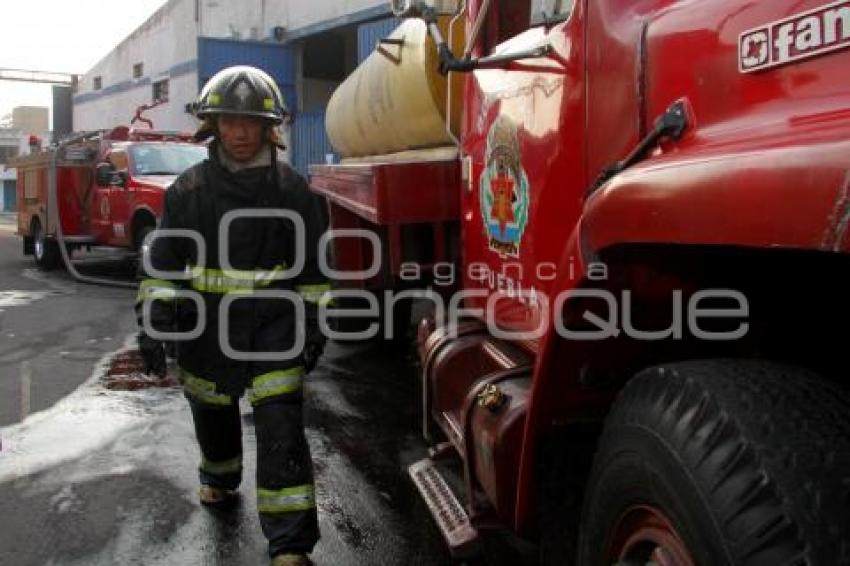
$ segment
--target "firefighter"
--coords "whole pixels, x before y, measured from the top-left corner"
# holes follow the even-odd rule
[[[183,229],[199,235],[200,241],[162,231],[146,251],[151,269],[140,286],[137,308],[143,328],[138,340],[147,371],[164,375],[166,362],[163,342],[153,339],[147,329],[189,331],[202,324],[196,337],[176,342],[180,380],[191,409],[200,450],[200,503],[216,507],[232,501],[243,471],[239,399],[249,388],[257,440],[257,506],[273,565],[309,564],[307,557],[319,538],[311,457],[302,422],[302,381],[322,351],[323,339],[316,326],[316,308],[330,289],[318,266],[318,242],[327,225],[325,202],[309,191],[305,179],[276,158],[279,141],[275,128],[287,114],[281,94],[271,77],[258,69],[242,66],[225,69],[208,81],[196,102],[196,115],[203,121],[196,138],[212,138],[208,159],[184,172],[166,192],[161,229]],[[249,209],[264,211],[251,217],[226,218]],[[301,221],[272,215],[280,211],[294,213]],[[298,356],[281,361],[288,351],[302,351]],[[269,299],[268,290],[288,295]],[[148,326],[142,322],[146,306]]]

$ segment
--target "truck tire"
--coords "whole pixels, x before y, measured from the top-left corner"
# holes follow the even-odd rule
[[[33,255],[36,263],[39,268],[46,271],[57,269],[61,264],[60,252],[57,242],[51,238],[47,237],[39,221],[35,220],[32,225],[33,243]]]
[[[778,565],[795,564],[833,566],[850,562],[850,394],[806,370],[766,362],[735,360],[686,362],[642,371],[626,386],[607,419],[594,462],[583,507],[578,565],[620,564]]]
[[[144,279],[146,275],[145,273],[142,256],[143,252],[143,244],[147,235],[154,231],[154,226],[148,225],[143,225],[135,229],[133,241],[136,252],[136,256],[133,262],[133,268],[137,280]]]
[[[22,250],[24,255],[34,255],[34,241],[32,236],[23,236],[22,241],[23,248]]]
[[[549,435],[541,440],[536,475],[536,517],[540,527],[539,540],[539,562],[541,566],[561,566],[572,564],[577,552],[578,537],[583,497],[596,440],[600,435],[599,425],[589,424],[573,425]]]

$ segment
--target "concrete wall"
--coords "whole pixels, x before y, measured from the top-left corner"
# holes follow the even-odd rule
[[[141,85],[112,93],[107,96],[81,103],[75,101],[74,110],[74,129],[78,131],[105,129],[124,124],[129,125],[137,107],[152,103],[152,81],[146,81]],[[165,73],[157,77],[169,77],[169,101],[142,114],[153,122],[156,129],[190,131],[197,125],[195,119],[185,111],[185,105],[193,100],[197,93],[197,74],[194,70],[188,73],[177,76],[170,76]],[[143,123],[138,127],[145,127]]]
[[[3,154],[14,153],[16,156],[27,155],[32,151],[29,145],[29,139],[30,133],[17,129],[8,129],[4,128],[0,130],[0,147],[4,148]],[[32,133],[37,136],[41,142],[41,148],[46,147],[50,141],[50,131],[37,131]],[[7,162],[4,160],[0,160],[0,168]],[[17,150],[10,152],[5,150],[9,147]]]
[[[200,19],[199,35],[210,37],[226,37],[236,39],[260,41],[270,36],[270,29],[275,25],[283,25],[278,23],[269,24],[279,18],[278,14],[271,15],[277,5],[286,3],[276,0],[198,0]]]
[[[287,29],[293,31],[325,21],[334,20],[351,16],[363,11],[378,8],[382,8],[390,4],[387,0],[318,0],[314,1],[302,0],[291,0],[287,2],[279,2],[281,11],[285,13],[285,17],[281,18],[286,24]]]
[[[169,80],[169,102],[145,113],[159,129],[192,129],[195,121],[185,112],[185,104],[193,100],[197,92],[197,76],[196,72],[197,46],[195,0],[171,0],[81,78],[78,90],[74,97],[73,122],[75,131],[109,128],[122,124],[128,124],[138,106],[153,103],[153,83],[165,79]],[[133,79],[133,65],[143,63],[143,76]],[[101,77],[102,87],[99,91],[94,89],[94,77]]]
[[[49,114],[48,108],[44,107],[26,106],[21,106],[13,108],[12,115],[13,127],[20,130],[26,134],[33,133],[41,133],[49,130],[48,120]]]
[[[81,77],[79,89],[74,96],[73,125],[76,131],[103,129],[129,123],[136,107],[153,102],[152,84],[159,79],[169,78],[169,102],[145,113],[158,129],[173,129],[191,131],[196,125],[194,118],[185,112],[185,106],[196,98],[198,87],[197,62],[197,36],[266,40],[272,37],[274,27],[283,27],[286,31],[284,41],[298,42],[308,36],[384,15],[389,4],[388,0],[170,0],[145,23]],[[330,81],[302,80],[298,75],[298,92],[305,97],[299,104],[299,110],[322,111],[336,84]],[[346,67],[352,71],[356,63],[356,30],[346,34]],[[133,66],[136,62],[145,65],[142,78],[132,78]],[[102,88],[95,91],[93,83],[95,77],[101,77]]]
[[[22,153],[21,142],[23,135],[20,130],[2,128],[4,129],[0,129],[0,148],[4,148],[0,152],[0,168],[8,161],[7,157],[20,155]]]

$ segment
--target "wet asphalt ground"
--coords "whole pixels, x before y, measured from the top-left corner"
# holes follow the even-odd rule
[[[76,389],[92,372],[93,366],[103,355],[118,349],[135,324],[134,313],[127,306],[134,294],[131,290],[78,284],[62,271],[45,273],[36,269],[32,258],[23,255],[21,241],[14,233],[13,217],[0,214],[0,427],[18,422],[24,413],[44,410]],[[88,271],[94,270],[117,277],[127,277],[128,264],[102,254],[92,254],[81,268]],[[22,389],[29,391],[29,407],[22,407]],[[29,374],[30,387],[22,388],[22,374]]]
[[[201,508],[196,501],[198,455],[187,405],[178,387],[171,386],[116,391],[115,381],[146,385],[144,376],[115,369],[134,354],[133,291],[76,284],[64,273],[42,274],[31,268],[31,259],[22,257],[18,240],[0,226],[0,297],[6,297],[6,306],[0,306],[0,514],[0,565],[268,565],[254,500],[255,445],[250,407],[243,403],[245,478],[235,505],[225,512]],[[425,455],[426,447],[419,434],[421,417],[415,368],[404,350],[379,344],[332,344],[306,385],[305,419],[315,467],[322,539],[312,557],[317,565],[439,565],[452,563],[434,523],[406,475],[407,466]],[[475,564],[514,565],[533,563],[533,553],[520,549],[499,533],[485,537],[485,555]],[[122,262],[95,256],[84,268],[121,278]],[[30,414],[21,421],[21,365],[31,374]],[[11,291],[25,291],[16,301],[9,298]]]

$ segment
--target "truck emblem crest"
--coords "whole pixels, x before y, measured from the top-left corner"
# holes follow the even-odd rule
[[[485,163],[485,168],[480,179],[480,200],[481,212],[489,248],[501,257],[519,257],[521,240],[528,223],[529,191],[529,183],[526,173],[522,167],[517,127],[512,121],[502,115],[494,122],[488,135]]]
[[[842,0],[746,31],[739,36],[739,70],[743,73],[750,73],[818,56],[823,54],[850,47],[850,0]]]

